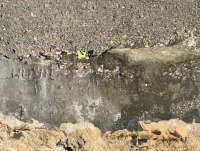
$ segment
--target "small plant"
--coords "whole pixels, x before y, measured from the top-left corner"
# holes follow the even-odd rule
[[[80,50],[78,52],[77,50],[78,59],[89,59],[89,55],[88,52]]]

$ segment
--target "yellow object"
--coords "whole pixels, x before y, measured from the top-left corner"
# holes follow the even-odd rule
[[[78,59],[89,59],[89,57],[88,52],[82,51],[77,51]]]

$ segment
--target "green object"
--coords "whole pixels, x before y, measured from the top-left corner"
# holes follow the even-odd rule
[[[88,52],[84,51],[77,51],[78,59],[89,59],[89,57]]]

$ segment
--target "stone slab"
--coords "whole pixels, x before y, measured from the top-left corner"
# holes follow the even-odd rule
[[[23,121],[29,121],[32,117],[53,127],[65,122],[79,123],[80,122],[91,122],[103,131],[121,129],[127,128],[131,130],[135,129],[139,129],[138,120],[155,121],[162,119],[179,118],[189,122],[195,121],[200,122],[199,112],[200,106],[199,94],[200,80],[199,74],[200,72],[200,53],[193,50],[188,50],[180,46],[173,46],[175,47],[135,49],[125,49],[121,50],[115,49],[109,51],[99,56],[92,57],[88,60],[78,60],[76,55],[70,54],[63,54],[61,63],[51,60],[47,60],[44,58],[27,60],[26,62],[9,59],[1,56],[0,63],[1,72],[0,75],[0,110],[5,114],[11,114]]]

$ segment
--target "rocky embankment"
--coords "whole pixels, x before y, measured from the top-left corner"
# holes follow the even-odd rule
[[[32,118],[32,123],[27,123],[20,121],[12,116],[0,114],[0,140],[1,138],[0,150],[7,151],[15,151],[13,150],[22,151],[37,151],[35,150],[42,151],[63,151],[61,150],[76,151],[84,150],[91,151],[118,151],[127,150],[125,151],[134,150],[146,150],[150,151],[159,150],[180,150],[178,151],[186,150],[200,150],[200,124],[193,122],[195,123],[188,124],[180,120],[176,119],[172,119],[168,121],[161,121],[157,123],[152,123],[141,121],[140,123],[144,131],[129,131],[125,129],[112,132],[109,131],[103,134],[100,130],[90,123],[78,123],[80,124],[65,123],[61,124],[59,129],[54,130],[46,129],[44,124],[40,123]]]

